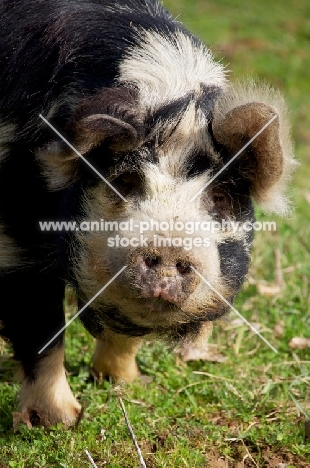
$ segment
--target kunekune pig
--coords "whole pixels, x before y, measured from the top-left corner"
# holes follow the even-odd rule
[[[63,299],[66,283],[71,284],[77,292],[80,308],[123,268],[127,267],[80,315],[84,325],[98,339],[93,362],[94,371],[103,376],[109,375],[117,381],[132,381],[138,374],[135,355],[144,336],[167,338],[173,341],[195,340],[207,333],[212,322],[227,312],[228,306],[220,297],[232,302],[242,284],[249,265],[252,231],[242,230],[237,232],[227,229],[208,233],[208,244],[196,242],[194,238],[205,239],[207,233],[199,228],[189,235],[185,231],[157,229],[140,245],[126,247],[109,245],[111,231],[42,232],[39,221],[69,221],[98,220],[139,223],[153,220],[179,223],[215,221],[253,222],[253,198],[264,210],[285,214],[288,204],[283,191],[294,165],[285,105],[279,93],[251,81],[241,84],[229,84],[223,64],[215,62],[209,49],[179,23],[155,0],[46,0],[4,1],[0,5],[1,30],[0,71],[0,217],[1,335],[11,343],[24,375],[20,396],[20,410],[29,421],[47,425],[59,422],[69,425],[77,418],[80,408],[67,383],[63,363],[64,355],[63,332],[39,353],[64,324]],[[46,118],[74,147],[126,200],[122,198],[40,118],[39,114]],[[220,169],[274,116],[274,120],[224,171]],[[130,241],[137,233],[127,228],[120,235]],[[172,245],[157,245],[155,239],[179,240]],[[193,239],[192,248],[186,249],[181,241],[186,238]],[[197,272],[211,284],[216,292],[203,281]]]

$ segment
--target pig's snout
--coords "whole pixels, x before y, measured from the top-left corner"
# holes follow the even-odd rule
[[[200,269],[200,265],[198,261],[190,258],[189,256],[180,255],[180,252],[168,249],[169,250],[161,250],[140,252],[134,261],[133,271],[135,288],[139,290],[139,295],[145,298],[160,298],[175,305],[181,305],[197,287],[199,283],[199,279],[191,267],[196,269]]]
[[[159,255],[154,258],[145,258],[142,267],[142,280],[148,281],[150,276],[154,276],[150,283],[151,287],[149,291],[153,297],[159,297],[172,303],[179,303],[181,292],[188,288],[187,286],[191,276],[193,276],[193,272],[188,261],[185,262],[180,260],[172,264],[163,264],[163,260]],[[191,293],[195,288],[191,287]],[[155,275],[151,275],[154,271]]]

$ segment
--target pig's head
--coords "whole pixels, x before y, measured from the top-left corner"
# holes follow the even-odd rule
[[[238,291],[248,270],[253,231],[240,228],[243,222],[253,222],[253,199],[266,210],[284,214],[287,210],[287,201],[282,193],[294,165],[284,102],[280,96],[266,87],[259,88],[251,84],[228,87],[203,86],[163,105],[146,109],[140,105],[138,91],[121,86],[104,90],[81,103],[67,127],[67,134],[75,147],[112,185],[116,192],[64,143],[59,141],[50,143],[37,154],[52,190],[63,190],[69,217],[77,221],[98,222],[93,231],[79,231],[71,234],[68,251],[71,275],[81,300],[86,304],[123,266],[127,267],[92,303],[92,315],[85,322],[90,331],[99,336],[102,323],[108,325],[112,330],[134,336],[155,332],[177,338],[197,333],[202,323],[215,320],[226,312]],[[275,115],[276,117],[230,165],[225,166]],[[228,228],[229,221],[236,223]]]

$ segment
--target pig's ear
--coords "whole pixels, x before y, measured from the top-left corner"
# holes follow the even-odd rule
[[[75,147],[83,155],[101,144],[115,152],[132,151],[138,148],[142,144],[143,128],[143,116],[138,113],[137,97],[134,92],[124,88],[114,88],[105,88],[90,98],[83,100],[68,125],[68,132],[72,134]]]
[[[104,142],[112,150],[117,152],[126,151],[131,151],[139,147],[141,141],[137,129],[132,126],[131,124],[109,115],[103,114],[95,114],[82,118],[76,125],[76,141],[75,145],[77,150],[82,154],[89,152],[90,150]]]
[[[252,83],[245,85],[240,84],[226,91],[219,99],[215,107],[212,128],[215,140],[226,149],[232,157],[253,138],[253,140],[243,152],[236,158],[234,166],[239,172],[243,178],[249,181],[252,195],[265,211],[273,211],[284,216],[289,211],[289,203],[284,194],[286,185],[296,164],[294,160],[286,109],[282,96],[278,93],[265,86],[259,88]],[[273,117],[272,122],[257,136],[256,136]]]
[[[36,156],[48,185],[51,190],[59,190],[69,186],[79,178],[79,169],[81,163],[78,152],[87,159],[90,151],[102,144],[102,151],[95,167],[100,171],[100,167],[104,166],[106,151],[119,152],[133,151],[141,145],[143,138],[143,132],[142,117],[137,116],[135,97],[127,90],[116,88],[103,90],[95,96],[83,100],[68,123],[66,129],[66,135],[76,152],[62,140],[51,142],[37,151]]]

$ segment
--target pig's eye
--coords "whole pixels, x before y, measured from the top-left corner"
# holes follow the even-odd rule
[[[225,219],[230,215],[232,208],[232,200],[225,191],[220,190],[217,188],[213,188],[209,194],[209,207],[210,213],[216,218],[221,218]]]
[[[142,189],[142,179],[140,174],[136,172],[127,172],[122,174],[117,177],[111,182],[116,189],[124,196],[129,195],[137,195]]]
[[[223,207],[229,204],[229,199],[228,195],[224,191],[217,188],[213,188],[210,195],[211,197],[211,199],[214,205]]]
[[[226,200],[225,196],[223,195],[225,194],[219,193],[214,193],[213,196],[213,202],[216,203],[224,203]]]

